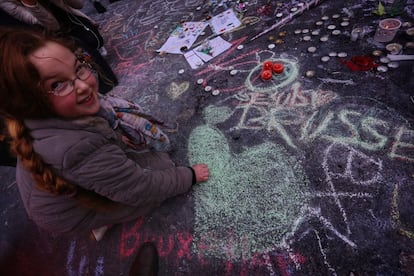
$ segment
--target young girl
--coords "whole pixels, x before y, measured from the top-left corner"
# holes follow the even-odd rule
[[[87,51],[93,56],[94,62],[100,66],[99,74],[100,92],[105,93],[109,92],[112,88],[118,84],[118,80],[112,69],[104,57],[107,53],[104,47],[104,40],[99,30],[97,23],[81,11],[84,0],[0,0],[0,25],[5,26],[22,26],[33,29],[39,29],[56,34],[63,37],[67,37],[75,40],[78,45]]]
[[[7,127],[12,140],[12,148],[17,156],[16,180],[20,194],[29,217],[41,227],[53,232],[88,231],[108,225],[119,223],[134,219],[149,212],[168,198],[187,192],[193,184],[207,180],[209,176],[208,167],[204,164],[198,164],[191,167],[176,167],[166,153],[158,152],[137,152],[122,142],[121,134],[112,129],[107,120],[97,114],[102,111],[98,97],[98,85],[93,66],[74,54],[72,46],[34,31],[0,28],[0,111],[6,118]]]

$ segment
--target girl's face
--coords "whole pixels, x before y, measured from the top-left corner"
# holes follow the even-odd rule
[[[76,58],[76,56],[67,48],[55,42],[48,42],[45,46],[40,48],[28,57],[32,63],[37,69],[41,78],[41,84],[48,95],[52,106],[55,112],[60,116],[66,118],[74,118],[84,116],[93,115],[97,113],[100,107],[98,96],[98,83],[95,74],[89,74],[88,68]],[[49,93],[53,91],[58,92],[64,91],[64,93]]]

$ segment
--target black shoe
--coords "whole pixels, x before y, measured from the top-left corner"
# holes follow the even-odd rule
[[[107,11],[105,7],[98,1],[93,1],[93,5],[97,11],[99,13],[103,13]]]
[[[129,276],[156,276],[158,273],[158,253],[156,248],[154,244],[150,242],[147,242],[140,246],[140,247],[134,261],[133,262],[131,268],[129,272]]]

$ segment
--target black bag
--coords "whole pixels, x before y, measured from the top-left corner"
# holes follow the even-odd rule
[[[39,0],[39,2],[49,10],[55,17],[59,21],[60,27],[60,32],[65,36],[69,36],[74,38],[75,40],[80,41],[92,48],[97,49],[101,48],[103,45],[103,39],[96,25],[87,18],[82,16],[71,13],[59,7],[50,1],[46,0]]]
[[[98,49],[103,46],[103,38],[100,33],[97,27],[90,21],[87,18],[69,13],[70,12],[65,12],[67,19],[65,28],[67,34],[73,37],[78,40],[83,41],[83,43],[88,45],[93,48]]]

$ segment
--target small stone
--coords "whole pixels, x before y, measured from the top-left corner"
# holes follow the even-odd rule
[[[274,49],[275,48],[275,44],[271,43],[273,44],[269,44],[268,47],[268,49]]]
[[[178,72],[178,74],[182,74],[186,71],[184,69],[180,69]]]
[[[319,35],[320,34],[320,30],[314,30],[314,32],[313,30],[311,34],[315,36]]]
[[[202,83],[203,85],[204,80],[200,78],[200,79],[197,80],[197,84],[201,85]]]
[[[311,53],[314,53],[316,51],[316,47],[312,46],[310,47],[308,47],[307,51]]]
[[[327,55],[330,57],[336,57],[337,55],[337,53],[335,52],[331,52]]]
[[[335,25],[329,25],[326,27],[330,30],[332,30],[336,29],[336,26]]]
[[[276,16],[278,18],[282,17],[283,15],[283,13],[277,13]]]
[[[333,14],[332,17],[334,19],[336,19],[340,17],[340,15],[338,14]]]
[[[333,30],[332,33],[333,35],[337,35],[341,34],[341,31],[339,30]]]
[[[325,21],[329,19],[329,17],[328,16],[324,16],[320,19],[324,21]]]
[[[295,31],[294,29],[294,34],[300,34],[302,31],[300,29],[296,29]]]
[[[212,88],[211,86],[207,86],[203,89],[207,92],[209,92],[213,89]]]
[[[239,50],[242,50],[244,47],[245,46],[241,44],[237,46],[238,51]]]
[[[216,96],[220,94],[220,91],[217,89],[216,89],[212,91],[212,95]]]
[[[315,24],[318,26],[320,26],[324,24],[323,21],[317,21]]]
[[[303,29],[302,32],[304,34],[309,33],[309,29]]]
[[[347,57],[347,53],[345,52],[339,52],[338,55],[338,57],[342,58]]]
[[[310,41],[311,40],[311,36],[304,36],[303,39],[305,41]]]

